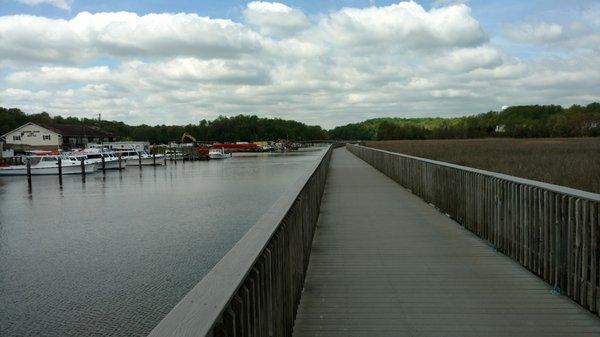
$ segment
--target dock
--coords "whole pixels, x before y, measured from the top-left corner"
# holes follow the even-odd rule
[[[301,177],[221,260],[171,311],[150,333],[149,337],[215,336],[324,337],[404,337],[554,336],[559,337],[600,336],[600,195],[487,171],[349,144],[332,144],[321,155],[317,163]]]
[[[333,151],[328,179],[322,202],[303,292],[293,330],[293,337],[324,336],[600,336],[600,319],[564,296],[554,294],[551,286],[427,203],[345,149],[341,148]]]

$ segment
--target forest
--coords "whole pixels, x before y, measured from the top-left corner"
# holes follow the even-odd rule
[[[530,138],[551,137],[579,137],[600,136],[600,103],[592,103],[585,106],[576,105],[566,108],[556,105],[539,105],[513,106],[500,111],[494,111],[470,116],[449,118],[379,118],[337,127],[328,131],[318,126],[311,126],[297,121],[274,118],[261,118],[254,115],[241,115],[230,117],[221,116],[211,121],[201,120],[197,124],[177,125],[128,125],[124,122],[71,117],[52,116],[48,113],[28,114],[16,108],[0,108],[0,135],[28,122],[35,122],[41,124],[79,124],[99,127],[115,134],[120,140],[141,140],[156,144],[178,140],[185,131],[201,141],[210,142],[227,142],[286,139],[297,141],[333,139],[338,140],[391,140],[414,139],[457,139],[499,137]]]
[[[538,105],[516,106],[509,107],[501,111],[494,111],[465,117],[447,118],[379,118],[337,127],[329,131],[329,136],[334,139],[359,140],[391,140],[414,139],[460,139],[494,137],[532,138],[551,137],[573,137],[600,136],[600,103],[592,103],[585,106],[576,105],[566,108],[556,105]]]
[[[164,144],[180,139],[184,132],[191,134],[199,141],[210,142],[224,142],[290,139],[296,141],[322,139],[327,139],[327,132],[319,126],[309,126],[299,122],[274,118],[260,118],[254,115],[240,115],[232,117],[221,116],[212,121],[202,120],[196,124],[178,125],[160,125],[152,126],[143,124],[135,126],[128,125],[123,122],[71,117],[66,118],[59,116],[52,117],[46,112],[35,114],[27,114],[16,108],[8,109],[0,107],[0,135],[28,122],[50,125],[55,124],[80,124],[99,127],[104,130],[114,133],[119,140],[129,140],[148,141],[153,144]]]

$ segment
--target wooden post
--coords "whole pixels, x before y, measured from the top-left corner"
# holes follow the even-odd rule
[[[156,166],[156,155],[157,154],[153,153],[153,166]]]
[[[59,156],[57,162],[58,168],[59,184],[62,185],[62,158],[60,157]]]
[[[85,175],[86,175],[85,171],[85,167],[84,158],[82,158],[84,157],[80,158],[80,163],[82,178],[82,179],[85,183]]]
[[[141,153],[138,152],[138,165],[140,169],[142,168]]]
[[[104,175],[105,173],[106,168],[105,165],[105,159],[103,155],[103,153],[101,157],[102,169]]]
[[[30,158],[27,158],[26,161],[27,175],[28,183],[31,184],[31,162]]]
[[[118,162],[119,170],[123,169],[122,168],[122,154],[120,151],[118,154]]]

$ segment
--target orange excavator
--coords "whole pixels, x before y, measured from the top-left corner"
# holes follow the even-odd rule
[[[184,132],[181,138],[182,143],[187,139],[191,140],[196,148],[197,153],[201,156],[206,157],[208,156],[209,148],[205,146],[198,143],[195,137],[186,132]]]

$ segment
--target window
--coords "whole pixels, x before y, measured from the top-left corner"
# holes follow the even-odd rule
[[[51,140],[51,136],[49,135],[43,135],[43,140]]]
[[[19,141],[21,140],[21,136],[17,135],[14,135],[13,138],[14,141]]]

